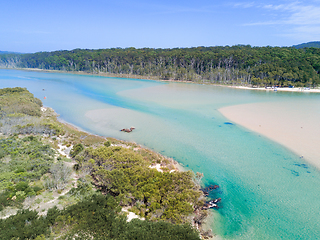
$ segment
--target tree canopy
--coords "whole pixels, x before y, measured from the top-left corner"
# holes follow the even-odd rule
[[[249,45],[239,45],[230,47],[205,47],[162,49],[144,48],[140,49],[130,48],[117,48],[93,50],[85,49],[76,49],[69,51],[40,52],[31,54],[4,54],[0,56],[0,66],[11,67],[34,68],[69,71],[81,71],[98,74],[101,73],[140,76],[145,78],[170,79],[187,81],[206,82],[222,84],[252,85],[265,86],[271,85],[288,86],[293,85],[298,87],[303,86],[318,86],[320,82],[319,74],[320,66],[320,49],[316,48],[311,48],[297,49],[293,47],[252,47]]]
[[[78,155],[77,159],[82,168],[88,168],[94,184],[98,187],[121,200],[122,205],[131,205],[136,213],[150,220],[157,220],[161,219],[175,223],[181,223],[186,222],[189,215],[193,213],[194,208],[199,208],[203,203],[198,200],[202,194],[197,188],[193,181],[194,176],[192,172],[169,172],[171,171],[160,172],[154,169],[148,167],[151,163],[140,155],[132,150],[120,147],[109,147],[101,146],[97,148],[88,148]]]
[[[83,200],[64,209],[60,210],[56,207],[49,209],[45,217],[39,215],[36,211],[22,210],[6,219],[0,219],[0,237],[2,240],[21,239],[47,239],[72,239],[83,240],[92,239],[103,240],[107,239],[122,240],[140,239],[149,240],[163,239],[170,240],[199,240],[200,238],[197,231],[189,225],[176,225],[165,222],[156,222],[142,221],[137,219],[127,222],[125,216],[121,214],[118,204],[112,196],[108,195],[95,194],[89,198]]]

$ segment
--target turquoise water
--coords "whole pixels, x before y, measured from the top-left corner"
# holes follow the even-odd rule
[[[286,102],[290,101],[294,104],[300,102],[320,104],[320,95],[312,94],[248,91],[204,85],[170,83],[142,80],[109,78],[68,74],[30,72],[7,70],[0,70],[0,87],[26,87],[47,106],[54,108],[62,119],[93,133],[125,140],[133,141],[173,158],[192,171],[204,173],[203,184],[220,184],[220,190],[211,194],[221,197],[223,208],[216,210],[213,231],[223,239],[320,239],[320,173],[287,149],[259,135],[234,124],[220,114],[218,108],[244,103],[267,102]],[[136,130],[128,135],[118,129],[135,126]]]

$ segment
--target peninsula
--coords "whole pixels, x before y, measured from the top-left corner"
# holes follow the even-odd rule
[[[206,237],[213,236],[211,232],[201,230],[201,226],[208,213],[203,209],[206,199],[199,185],[202,175],[198,173],[194,175],[191,171],[179,171],[176,162],[135,144],[89,134],[78,130],[72,126],[57,121],[57,116],[52,109],[43,107],[41,102],[25,89],[17,87],[0,89],[1,108],[0,129],[0,170],[1,174],[0,197],[0,239],[25,238],[44,239],[50,237],[72,238],[74,236],[85,238],[131,239],[131,237],[152,239],[160,237],[167,239],[199,239],[199,233]]]

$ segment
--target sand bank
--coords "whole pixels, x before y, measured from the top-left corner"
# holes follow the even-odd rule
[[[306,93],[311,92],[316,93],[320,93],[320,89],[304,88],[296,88],[280,87],[282,88],[277,88],[276,87],[277,91],[292,92],[301,92]],[[256,88],[252,87],[238,86],[227,86],[229,87],[239,89],[256,90],[270,91],[274,91],[274,89],[270,88]]]
[[[320,123],[319,125],[320,115],[319,107],[320,106],[285,102],[283,103],[257,103],[240,105],[225,107],[218,110],[225,116],[225,117],[238,124],[246,128],[261,134],[286,147],[303,158],[310,163],[320,169],[320,153],[319,149],[320,143]]]

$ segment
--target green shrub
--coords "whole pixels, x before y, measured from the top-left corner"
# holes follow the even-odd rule
[[[73,158],[74,157],[79,154],[83,149],[84,151],[84,148],[82,144],[81,143],[77,143],[79,144],[74,145],[71,151],[70,150],[70,154]]]
[[[52,225],[54,224],[56,219],[59,214],[60,216],[60,210],[56,207],[58,206],[54,206],[53,208],[48,209],[48,210],[47,214],[46,219],[48,222],[49,223]]]
[[[16,195],[17,200],[21,200],[25,199],[26,195],[27,194],[23,191],[18,191],[17,190]]]
[[[6,152],[1,148],[0,149],[0,159],[4,157],[5,155],[6,157]],[[0,125],[0,127],[1,127],[1,126]]]
[[[29,186],[27,182],[18,182],[15,187],[16,189],[16,191],[25,191]]]
[[[26,169],[22,168],[23,167],[18,167],[15,171],[15,173],[19,173],[26,172]]]
[[[0,240],[23,239],[34,239],[38,236],[41,236],[42,234],[47,235],[49,226],[48,222],[43,217],[39,217],[37,211],[24,210],[20,210],[17,214],[9,217],[9,218],[0,220]]]
[[[154,169],[149,168],[150,163],[139,154],[132,150],[120,147],[107,147],[103,146],[96,148],[87,148],[82,154],[84,158],[82,163],[79,162],[83,168],[89,169],[94,179],[95,184],[102,186],[111,194],[120,198],[124,206],[130,204],[134,205],[138,202],[143,202],[144,204],[138,207],[145,218],[155,221],[161,219],[169,221],[173,223],[182,223],[187,222],[188,217],[194,210],[193,206],[198,205],[198,199],[201,195],[200,191],[194,189],[193,172],[159,172]]]

